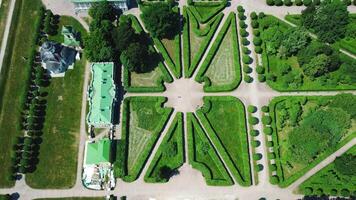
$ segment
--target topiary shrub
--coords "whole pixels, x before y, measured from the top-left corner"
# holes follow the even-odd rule
[[[255,47],[255,51],[257,54],[261,54],[263,51],[262,47],[261,46],[257,46]]]
[[[249,45],[251,43],[245,38],[242,39],[242,44],[245,46]]]
[[[323,194],[323,190],[320,188],[316,190],[315,193],[317,196],[322,196]]]
[[[243,21],[239,21],[239,24],[240,28],[247,28],[247,24]]]
[[[312,0],[303,0],[303,4],[306,6],[308,6],[312,4]]]
[[[257,107],[252,105],[249,105],[248,108],[248,112],[251,113],[255,113],[257,111]]]
[[[264,106],[261,108],[262,112],[266,112],[265,113],[269,112],[269,106]]]
[[[238,14],[238,18],[241,20],[245,20],[246,18],[245,14],[243,12],[239,12]]]
[[[245,30],[247,29],[240,29],[240,34],[242,37],[246,37],[250,34]]]
[[[243,54],[250,54],[251,53],[249,49],[246,47],[244,47],[242,48]]]
[[[275,159],[276,158],[275,153],[271,152],[269,153],[268,154],[268,159]]]
[[[276,6],[282,6],[283,5],[283,1],[281,0],[275,0],[275,2],[274,2]]]
[[[244,81],[247,83],[252,83],[253,82],[253,78],[250,76],[246,74],[244,74]]]
[[[257,12],[251,12],[250,17],[252,20],[257,20],[258,18],[257,14],[255,13]]]
[[[259,19],[263,19],[265,16],[264,12],[260,12],[258,15],[258,17]]]
[[[313,189],[309,187],[307,187],[303,189],[304,194],[307,195],[312,195],[313,193]]]
[[[254,35],[258,37],[259,35],[260,37],[260,31],[258,29],[254,29],[253,32]]]
[[[251,134],[251,136],[255,137],[259,135],[259,131],[257,130],[252,130],[250,134]]]
[[[243,68],[243,72],[247,73],[248,74],[252,72],[252,68],[247,65],[244,65]]]
[[[251,26],[255,29],[257,29],[259,26],[259,24],[257,20],[252,20],[251,22]]]
[[[257,46],[261,46],[262,42],[261,38],[259,37],[255,37],[253,40],[254,45]]]
[[[273,131],[274,130],[270,127],[265,127],[263,130],[266,135],[272,135]]]
[[[270,180],[271,184],[274,184],[275,185],[279,183],[279,177],[275,175],[271,177],[270,176]]]
[[[350,191],[346,189],[342,189],[340,193],[342,197],[343,196],[346,197],[350,196]]]
[[[254,148],[259,147],[261,143],[259,142],[261,141],[255,140],[252,142],[252,145]]]
[[[268,141],[267,143],[267,147],[273,147],[273,141]]]
[[[295,5],[299,6],[303,5],[303,4],[302,0],[295,0],[294,4],[295,2]]]
[[[258,118],[254,117],[250,117],[248,121],[250,125],[254,125],[258,124],[259,121]]]
[[[243,59],[242,60],[244,64],[251,64],[252,60],[252,58],[251,57],[247,55],[243,55]]]
[[[260,65],[256,67],[256,72],[259,74],[264,74],[265,70],[266,69],[262,66]]]
[[[259,74],[258,77],[259,82],[265,82],[266,80],[266,78],[264,74]]]
[[[290,0],[284,0],[284,5],[286,6],[290,6],[294,3]]]
[[[240,12],[244,12],[245,11],[243,7],[240,5],[237,7],[237,11]]]
[[[262,123],[265,125],[270,125],[272,121],[272,118],[269,116],[266,115],[262,117]]]
[[[263,166],[262,164],[258,164],[256,168],[258,172],[262,171],[264,167]]]
[[[271,6],[275,5],[275,4],[274,0],[266,0],[267,5]]]
[[[336,189],[332,189],[331,188],[330,193],[332,196],[336,196],[338,192]]]
[[[315,5],[320,5],[321,1],[320,3],[320,0],[314,0],[313,3]]]
[[[273,172],[271,171],[276,171],[277,170],[277,166],[275,164],[271,164],[269,167],[270,171]]]
[[[253,159],[256,160],[261,160],[262,158],[262,154],[258,153],[256,153],[253,155]]]

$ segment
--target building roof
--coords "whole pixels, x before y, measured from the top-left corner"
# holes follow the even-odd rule
[[[73,46],[75,47],[80,46],[79,36],[77,31],[71,26],[63,26],[61,32],[64,37],[64,45],[69,46]]]
[[[88,3],[101,2],[106,0],[70,0],[74,3]],[[106,1],[113,2],[127,2],[127,0],[108,0]]]
[[[86,155],[85,156],[85,164],[87,165],[105,163],[110,162],[110,149],[111,143],[109,139],[101,139],[103,140],[99,140],[93,143],[87,143]]]
[[[115,87],[113,77],[114,65],[111,61],[110,63],[92,63],[91,68],[92,76],[91,83],[89,89],[89,111],[87,120],[90,125],[98,126],[103,125],[107,125],[111,124],[112,114],[112,109],[113,101],[115,97]]]

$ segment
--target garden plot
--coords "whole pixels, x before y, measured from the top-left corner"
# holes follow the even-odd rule
[[[183,113],[178,113],[175,118],[169,130],[156,153],[154,158],[150,164],[150,165],[145,176],[145,182],[167,182],[174,175],[179,173],[178,168],[183,165],[184,161],[184,155],[183,132]]]
[[[356,129],[355,96],[351,94],[342,94],[335,96],[319,96],[303,97],[299,96],[293,97],[278,97],[272,100],[270,105],[271,113],[274,123],[272,126],[273,130],[272,138],[273,142],[272,144],[276,158],[276,170],[277,174],[274,179],[278,179],[280,186],[284,187],[288,186],[321,161],[355,137],[356,133]]]
[[[204,97],[204,105],[201,110],[198,111],[198,116],[214,145],[217,149],[236,180],[242,185],[246,186],[251,185],[251,177],[248,146],[246,122],[245,119],[245,112],[243,104],[239,100],[234,97],[225,96],[227,97]]]
[[[214,145],[210,142],[201,126],[198,121],[192,113],[188,113],[187,119],[188,127],[188,138],[189,162],[193,167],[201,172],[205,178],[208,185],[232,185],[233,182],[228,172],[213,146]]]
[[[162,104],[167,100],[163,97],[130,97],[124,100],[124,110],[123,129],[122,131],[123,135],[122,139],[126,140],[127,148],[126,153],[127,151],[127,173],[123,180],[132,181],[136,179],[144,166],[146,161],[158,138],[163,130],[166,123],[172,111],[170,108],[161,108]]]

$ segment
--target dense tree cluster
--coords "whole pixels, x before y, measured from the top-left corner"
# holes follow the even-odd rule
[[[162,38],[172,38],[178,33],[180,24],[180,18],[179,13],[174,11],[173,9],[174,3],[174,1],[170,3],[156,3],[152,5],[145,7],[143,7],[141,17],[144,23],[146,28],[153,37]]]
[[[340,173],[347,176],[355,176],[356,172],[356,156],[351,154],[346,153],[336,158],[334,162],[335,164],[335,169]]]
[[[57,34],[59,19],[58,21],[59,16],[54,16],[51,10],[46,10],[45,15],[43,26],[44,26],[43,30],[46,34],[50,35],[54,35]]]
[[[325,0],[320,3],[319,7],[313,4],[312,4],[302,11],[302,25],[308,29],[312,29],[316,34],[321,41],[325,42],[332,43],[344,37],[346,33],[347,26],[349,22],[349,13],[347,10],[347,5],[343,2],[339,0]]]

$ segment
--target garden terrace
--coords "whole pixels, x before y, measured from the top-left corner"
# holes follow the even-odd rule
[[[241,69],[239,55],[238,38],[237,33],[236,22],[236,18],[234,13],[230,13],[230,14],[213,44],[197,75],[196,81],[205,83],[204,87],[204,91],[209,92],[231,91],[237,87],[241,80]]]
[[[175,175],[177,172],[179,167],[183,165],[184,161],[184,153],[183,130],[183,113],[177,113],[168,131],[163,140],[150,165],[144,178],[145,182],[168,182],[171,176]]]
[[[355,96],[351,94],[341,94],[336,96],[302,96],[278,97],[274,98],[270,104],[270,113],[273,122],[272,127],[273,131],[272,136],[272,143],[273,149],[276,155],[275,161],[277,174],[274,183],[278,183],[282,187],[288,186],[321,161],[355,137],[356,130],[355,111]]]
[[[356,155],[356,146],[354,146],[346,152],[341,156],[336,158],[333,162],[322,169],[308,179],[299,186],[300,191],[306,195],[318,195],[343,196],[347,197],[355,194],[356,182],[356,175],[354,171]]]
[[[122,126],[122,140],[125,141],[126,149],[125,149],[127,157],[125,163],[127,171],[123,179],[129,182],[136,180],[144,166],[152,150],[172,112],[172,108],[161,108],[167,99],[163,97],[129,97],[124,99]]]
[[[222,186],[227,185],[232,185],[233,182],[229,174],[222,161],[219,157],[217,152],[214,148],[203,129],[196,118],[193,113],[187,113],[188,147],[188,155],[189,163],[194,168],[200,171],[203,175],[208,185]]]
[[[189,11],[189,7],[184,7],[183,11],[183,15],[185,22],[183,29],[183,39],[184,47],[183,51],[184,63],[184,74],[187,79],[192,76],[198,65],[209,45],[214,34],[217,29],[219,24],[223,17],[223,15],[221,12],[207,22],[203,24],[199,23],[195,16]]]
[[[242,102],[234,97],[229,96],[221,97],[212,97],[204,97],[204,105],[201,109],[197,111],[198,117],[212,142],[217,149],[227,166],[240,185],[247,186],[251,185],[251,171],[249,157],[247,134],[245,110]]]
[[[292,37],[298,33],[298,35],[304,34],[301,29],[295,28],[273,16],[266,16],[258,20],[260,25],[261,37],[263,41],[263,46],[262,61],[267,74],[267,82],[269,86],[278,91],[282,91],[339,90],[346,90],[355,89],[356,83],[354,78],[353,65],[354,62],[352,58],[325,44],[313,39],[306,39],[306,43],[300,42],[300,39],[294,40],[299,42],[298,46],[304,45],[301,49],[297,50],[294,45],[290,50],[295,52],[291,56],[286,53],[287,49],[277,43],[281,36],[286,37]],[[313,60],[316,56],[319,61],[325,58],[326,68],[318,68],[323,65],[317,65],[317,60]],[[286,42],[282,40],[281,43]],[[291,42],[286,43],[291,44]]]

